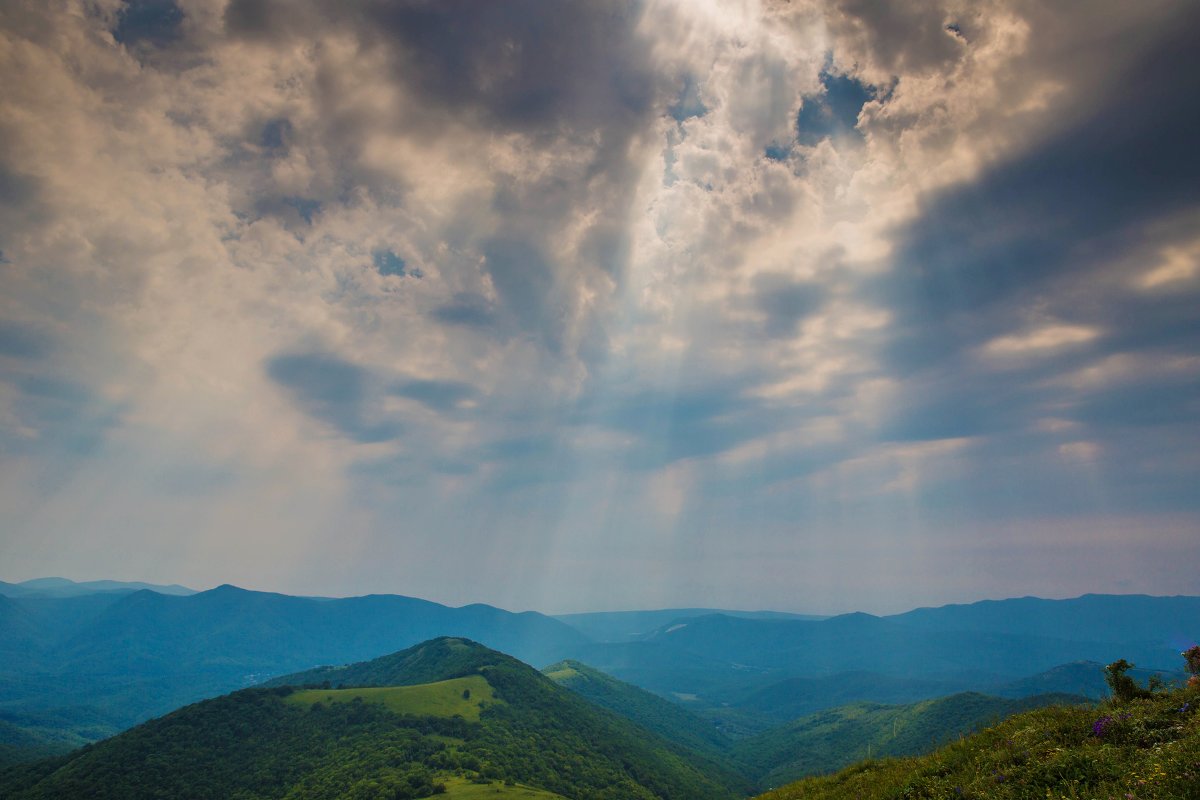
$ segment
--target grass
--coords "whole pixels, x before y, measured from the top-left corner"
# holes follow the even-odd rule
[[[502,800],[563,800],[562,796],[541,790],[519,785],[512,786],[499,783],[479,784],[460,778],[451,778],[444,781],[447,793],[438,796],[455,800],[491,800],[495,798]]]
[[[1104,703],[1094,707],[1052,707],[1024,713],[921,758],[864,761],[833,776],[806,779],[762,795],[761,800],[893,800],[924,798],[1015,800],[1200,800],[1200,690],[1194,688],[1173,690],[1123,704]]]
[[[366,703],[379,704],[396,713],[423,716],[453,717],[458,716],[470,721],[478,721],[481,709],[487,704],[504,702],[495,698],[493,689],[484,677],[479,674],[443,681],[411,686],[301,690],[294,692],[285,699],[287,703],[309,706],[319,703],[332,704],[352,702],[356,700]]]
[[[561,683],[575,677],[580,675],[579,671],[565,662],[553,666],[558,668],[543,672],[546,676],[557,683]]]

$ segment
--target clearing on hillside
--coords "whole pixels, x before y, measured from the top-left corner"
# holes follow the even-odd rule
[[[349,688],[345,689],[315,689],[299,690],[286,697],[287,703],[309,706],[319,703],[336,704],[360,700],[365,703],[379,704],[396,713],[423,716],[453,717],[458,716],[470,721],[478,721],[482,707],[487,704],[504,702],[495,698],[493,688],[482,675],[471,675],[438,682],[409,686]]]
[[[452,800],[516,800],[565,800],[562,796],[538,789],[519,785],[510,786],[499,783],[477,784],[462,778],[451,778],[444,781],[446,793],[440,796]]]

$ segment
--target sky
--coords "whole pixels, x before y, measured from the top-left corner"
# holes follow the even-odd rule
[[[1193,59],[1200,6],[1185,0],[915,0],[901,4],[862,0],[505,0],[13,0],[0,6],[0,578],[109,578],[342,596],[382,592],[551,612],[689,606],[880,612],[987,598],[1115,593],[1200,594],[1200,74]]]

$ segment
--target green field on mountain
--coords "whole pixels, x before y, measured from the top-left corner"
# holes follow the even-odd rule
[[[297,691],[288,696],[284,702],[309,707],[316,703],[339,704],[357,700],[369,704],[378,704],[395,713],[422,716],[453,717],[458,716],[471,721],[478,721],[482,707],[487,703],[497,702],[491,686],[482,675],[474,675],[422,685],[389,687],[368,687],[349,689],[314,689]]]
[[[760,800],[880,800],[936,798],[977,800],[1196,800],[1200,797],[1200,689],[1192,687],[1119,703],[1107,702],[1098,706],[1056,706],[1025,712],[922,757],[898,759],[865,760],[832,776],[805,779],[760,796]]]

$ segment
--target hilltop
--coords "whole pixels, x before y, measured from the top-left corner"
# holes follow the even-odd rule
[[[273,798],[421,798],[447,790],[450,797],[469,797],[479,782],[494,782],[501,795],[540,797],[559,795],[598,800],[724,800],[744,795],[746,787],[687,751],[581,699],[518,660],[463,638],[441,637],[385,657],[342,667],[305,671],[274,681],[273,687],[249,689],[194,704],[66,756],[0,772],[0,795],[15,800],[83,796],[98,798],[204,797]]]

